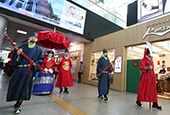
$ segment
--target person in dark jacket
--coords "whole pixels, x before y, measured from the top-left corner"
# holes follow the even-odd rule
[[[32,83],[32,79],[35,73],[35,69],[37,69],[33,66],[40,66],[43,61],[44,57],[43,57],[41,48],[40,47],[36,45],[37,39],[37,33],[35,32],[31,34],[28,39],[28,44],[22,45],[18,48],[20,48],[19,50],[14,52],[10,66],[15,67],[16,67],[15,70],[14,74],[11,76],[9,85],[7,95],[7,102],[12,101],[17,101],[15,105],[14,106],[14,113],[18,114],[21,112],[20,107],[24,99],[25,100],[30,100],[31,95]],[[30,64],[28,60],[23,56],[20,54],[23,52],[33,61],[34,61],[33,65],[30,71],[29,76],[27,76],[28,72],[29,64]]]
[[[101,96],[104,96],[104,100],[106,103],[109,99],[107,96],[109,92],[110,84],[110,80],[109,73],[111,73],[111,72],[110,68],[106,69],[103,73],[101,72],[110,64],[110,62],[108,58],[108,51],[105,49],[103,49],[103,57],[102,57],[98,60],[97,67],[97,74],[101,73],[103,74],[99,75],[101,76],[98,76],[99,83],[98,81],[98,92],[99,96],[98,94],[98,99],[103,100],[103,97]]]

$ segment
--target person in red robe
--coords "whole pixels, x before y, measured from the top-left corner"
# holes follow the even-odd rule
[[[47,56],[43,61],[42,65],[40,66],[44,69],[45,73],[46,73],[50,74],[53,73],[55,65],[54,52],[51,50],[47,52]]]
[[[35,80],[32,92],[33,94],[38,95],[51,94],[53,90],[54,86],[54,82],[53,73],[55,65],[54,54],[54,52],[50,50],[51,51],[48,51],[46,55],[48,56],[43,60],[43,62],[41,66],[44,70],[45,71],[40,71],[37,76],[36,80]]]
[[[136,104],[141,107],[144,106],[140,103],[143,102],[150,102],[150,86],[151,74],[152,76],[152,85],[151,92],[152,90],[151,95],[151,102],[153,102],[152,108],[156,108],[161,110],[162,108],[162,107],[158,105],[157,93],[156,82],[156,76],[153,70],[154,70],[154,66],[153,61],[151,64],[151,59],[150,52],[148,48],[147,49],[145,48],[144,58],[141,60],[140,65],[140,70],[142,71],[139,81],[138,88],[138,92]]]
[[[69,56],[68,57],[69,53],[69,50],[67,49],[66,48],[65,53],[63,57],[59,59],[57,66],[57,67],[59,71],[56,85],[55,87],[59,87],[60,91],[59,93],[62,93],[63,91],[63,87],[65,87],[64,92],[65,93],[71,93],[69,92],[67,87],[69,86],[73,86],[73,84],[72,75],[70,69],[71,71],[72,63],[73,63]]]

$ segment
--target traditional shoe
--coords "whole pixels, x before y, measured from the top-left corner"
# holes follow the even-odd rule
[[[19,114],[21,113],[21,109],[17,108],[14,108],[14,113]]]
[[[69,91],[65,91],[63,92],[69,94],[71,92]]]
[[[152,109],[153,108],[157,109],[162,110],[162,106],[156,105],[152,105]]]
[[[111,99],[109,98],[105,98],[104,101],[107,102]]]
[[[139,107],[143,107],[143,106],[140,101],[136,101],[136,103]]]
[[[98,96],[99,101],[100,100],[103,100],[103,97],[102,96]]]
[[[61,88],[59,92],[60,93],[62,93],[63,89]]]

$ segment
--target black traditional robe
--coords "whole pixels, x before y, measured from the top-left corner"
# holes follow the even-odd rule
[[[27,76],[28,72],[28,67],[17,67],[17,65],[22,65],[29,64],[29,62],[25,57],[21,56],[23,55],[17,56],[17,51],[15,51],[13,55],[11,65],[9,66],[15,66],[16,68],[14,74],[11,76],[8,90],[7,97],[7,101],[27,100],[30,100],[32,85],[32,77],[34,76],[35,72],[35,68],[36,67],[32,66],[29,76]],[[23,45],[19,48],[22,48],[24,53],[32,60],[33,60],[36,65],[40,66],[43,61],[44,58],[42,54],[42,50],[36,44],[33,48],[29,48],[28,45],[28,44],[24,45]]]
[[[99,96],[103,95],[107,95],[109,93],[110,81],[109,72],[112,72],[110,70],[110,66],[107,70],[106,68],[106,73],[104,73],[99,76],[98,75],[99,80],[98,85],[98,90]],[[103,57],[99,59],[97,65],[97,74],[101,73],[110,63],[109,59],[107,59],[107,60]]]

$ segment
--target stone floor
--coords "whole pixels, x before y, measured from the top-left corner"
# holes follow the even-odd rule
[[[57,97],[59,97],[68,102],[76,108],[80,109],[81,110],[89,115],[170,115],[170,100],[160,99],[159,97],[159,104],[163,106],[163,110],[154,110],[156,109],[149,110],[149,103],[143,103],[143,108],[138,107],[135,103],[137,94],[132,93],[115,91],[111,89],[108,96],[110,97],[110,101],[106,103],[104,101],[100,100],[97,99],[97,87],[81,83],[74,82],[74,86],[69,88],[69,89],[71,93],[69,94],[59,94],[59,90],[58,88],[54,88],[53,94]],[[43,96],[38,96],[32,95],[31,100],[29,101],[25,101],[21,107],[21,115],[71,115],[71,113],[67,111],[71,108],[63,108],[60,103],[58,103],[47,95]],[[0,115],[14,115],[13,110],[13,104],[16,102],[6,102],[6,96],[9,80],[9,78],[2,72],[0,72]]]

